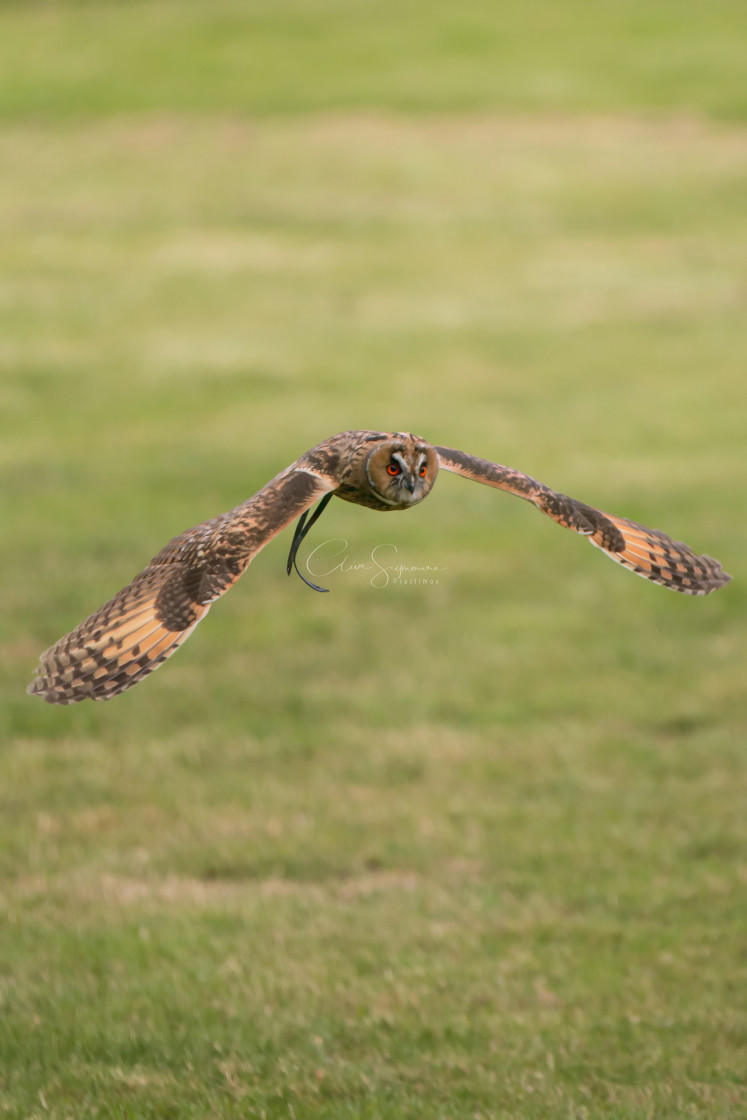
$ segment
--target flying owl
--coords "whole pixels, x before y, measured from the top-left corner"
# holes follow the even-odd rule
[[[715,560],[669,538],[664,533],[600,511],[553,490],[521,472],[459,451],[431,444],[413,434],[351,431],[333,436],[307,452],[244,503],[177,536],[117,595],[43,653],[29,692],[59,705],[85,700],[107,700],[136,684],[170,657],[203,618],[213,602],[234,584],[260,550],[293,520],[300,517],[286,566],[290,575],[301,542],[332,496],[379,511],[407,510],[429,496],[440,468],[521,497],[565,528],[574,530],[623,566],[653,582],[685,594],[706,595],[731,580]],[[319,506],[307,522],[308,509],[320,498]]]

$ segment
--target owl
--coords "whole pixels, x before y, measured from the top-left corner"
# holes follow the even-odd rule
[[[662,532],[598,510],[551,489],[519,471],[450,448],[432,445],[414,434],[350,431],[331,437],[301,456],[244,503],[173,538],[121,592],[43,653],[29,692],[57,704],[110,699],[136,684],[172,655],[206,614],[213,602],[233,585],[261,549],[295,519],[299,518],[286,566],[290,575],[301,542],[333,496],[381,512],[405,510],[423,501],[432,490],[440,468],[525,499],[557,523],[580,534],[621,565],[655,583],[688,595],[705,595],[730,582],[717,561],[669,538]],[[317,499],[320,504],[308,520],[308,512]]]

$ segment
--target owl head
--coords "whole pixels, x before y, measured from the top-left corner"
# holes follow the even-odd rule
[[[423,500],[432,488],[438,471],[438,455],[432,446],[415,436],[403,433],[398,434],[383,441],[369,453],[365,463],[366,476],[374,495],[389,508],[396,509],[407,508]]]

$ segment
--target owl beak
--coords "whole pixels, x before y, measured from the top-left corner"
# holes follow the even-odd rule
[[[410,474],[405,478],[403,480],[403,484],[408,491],[412,494],[414,494],[415,486],[415,478]]]

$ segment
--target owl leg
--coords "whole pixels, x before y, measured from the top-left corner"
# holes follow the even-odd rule
[[[322,498],[314,512],[307,522],[308,510],[304,511],[297,524],[290,550],[287,563],[287,574],[290,575],[293,567],[304,582],[313,589],[319,592],[326,592],[330,591],[309,581],[298,568],[296,561],[297,552],[303,540],[325,509],[333,494],[329,493]]]

